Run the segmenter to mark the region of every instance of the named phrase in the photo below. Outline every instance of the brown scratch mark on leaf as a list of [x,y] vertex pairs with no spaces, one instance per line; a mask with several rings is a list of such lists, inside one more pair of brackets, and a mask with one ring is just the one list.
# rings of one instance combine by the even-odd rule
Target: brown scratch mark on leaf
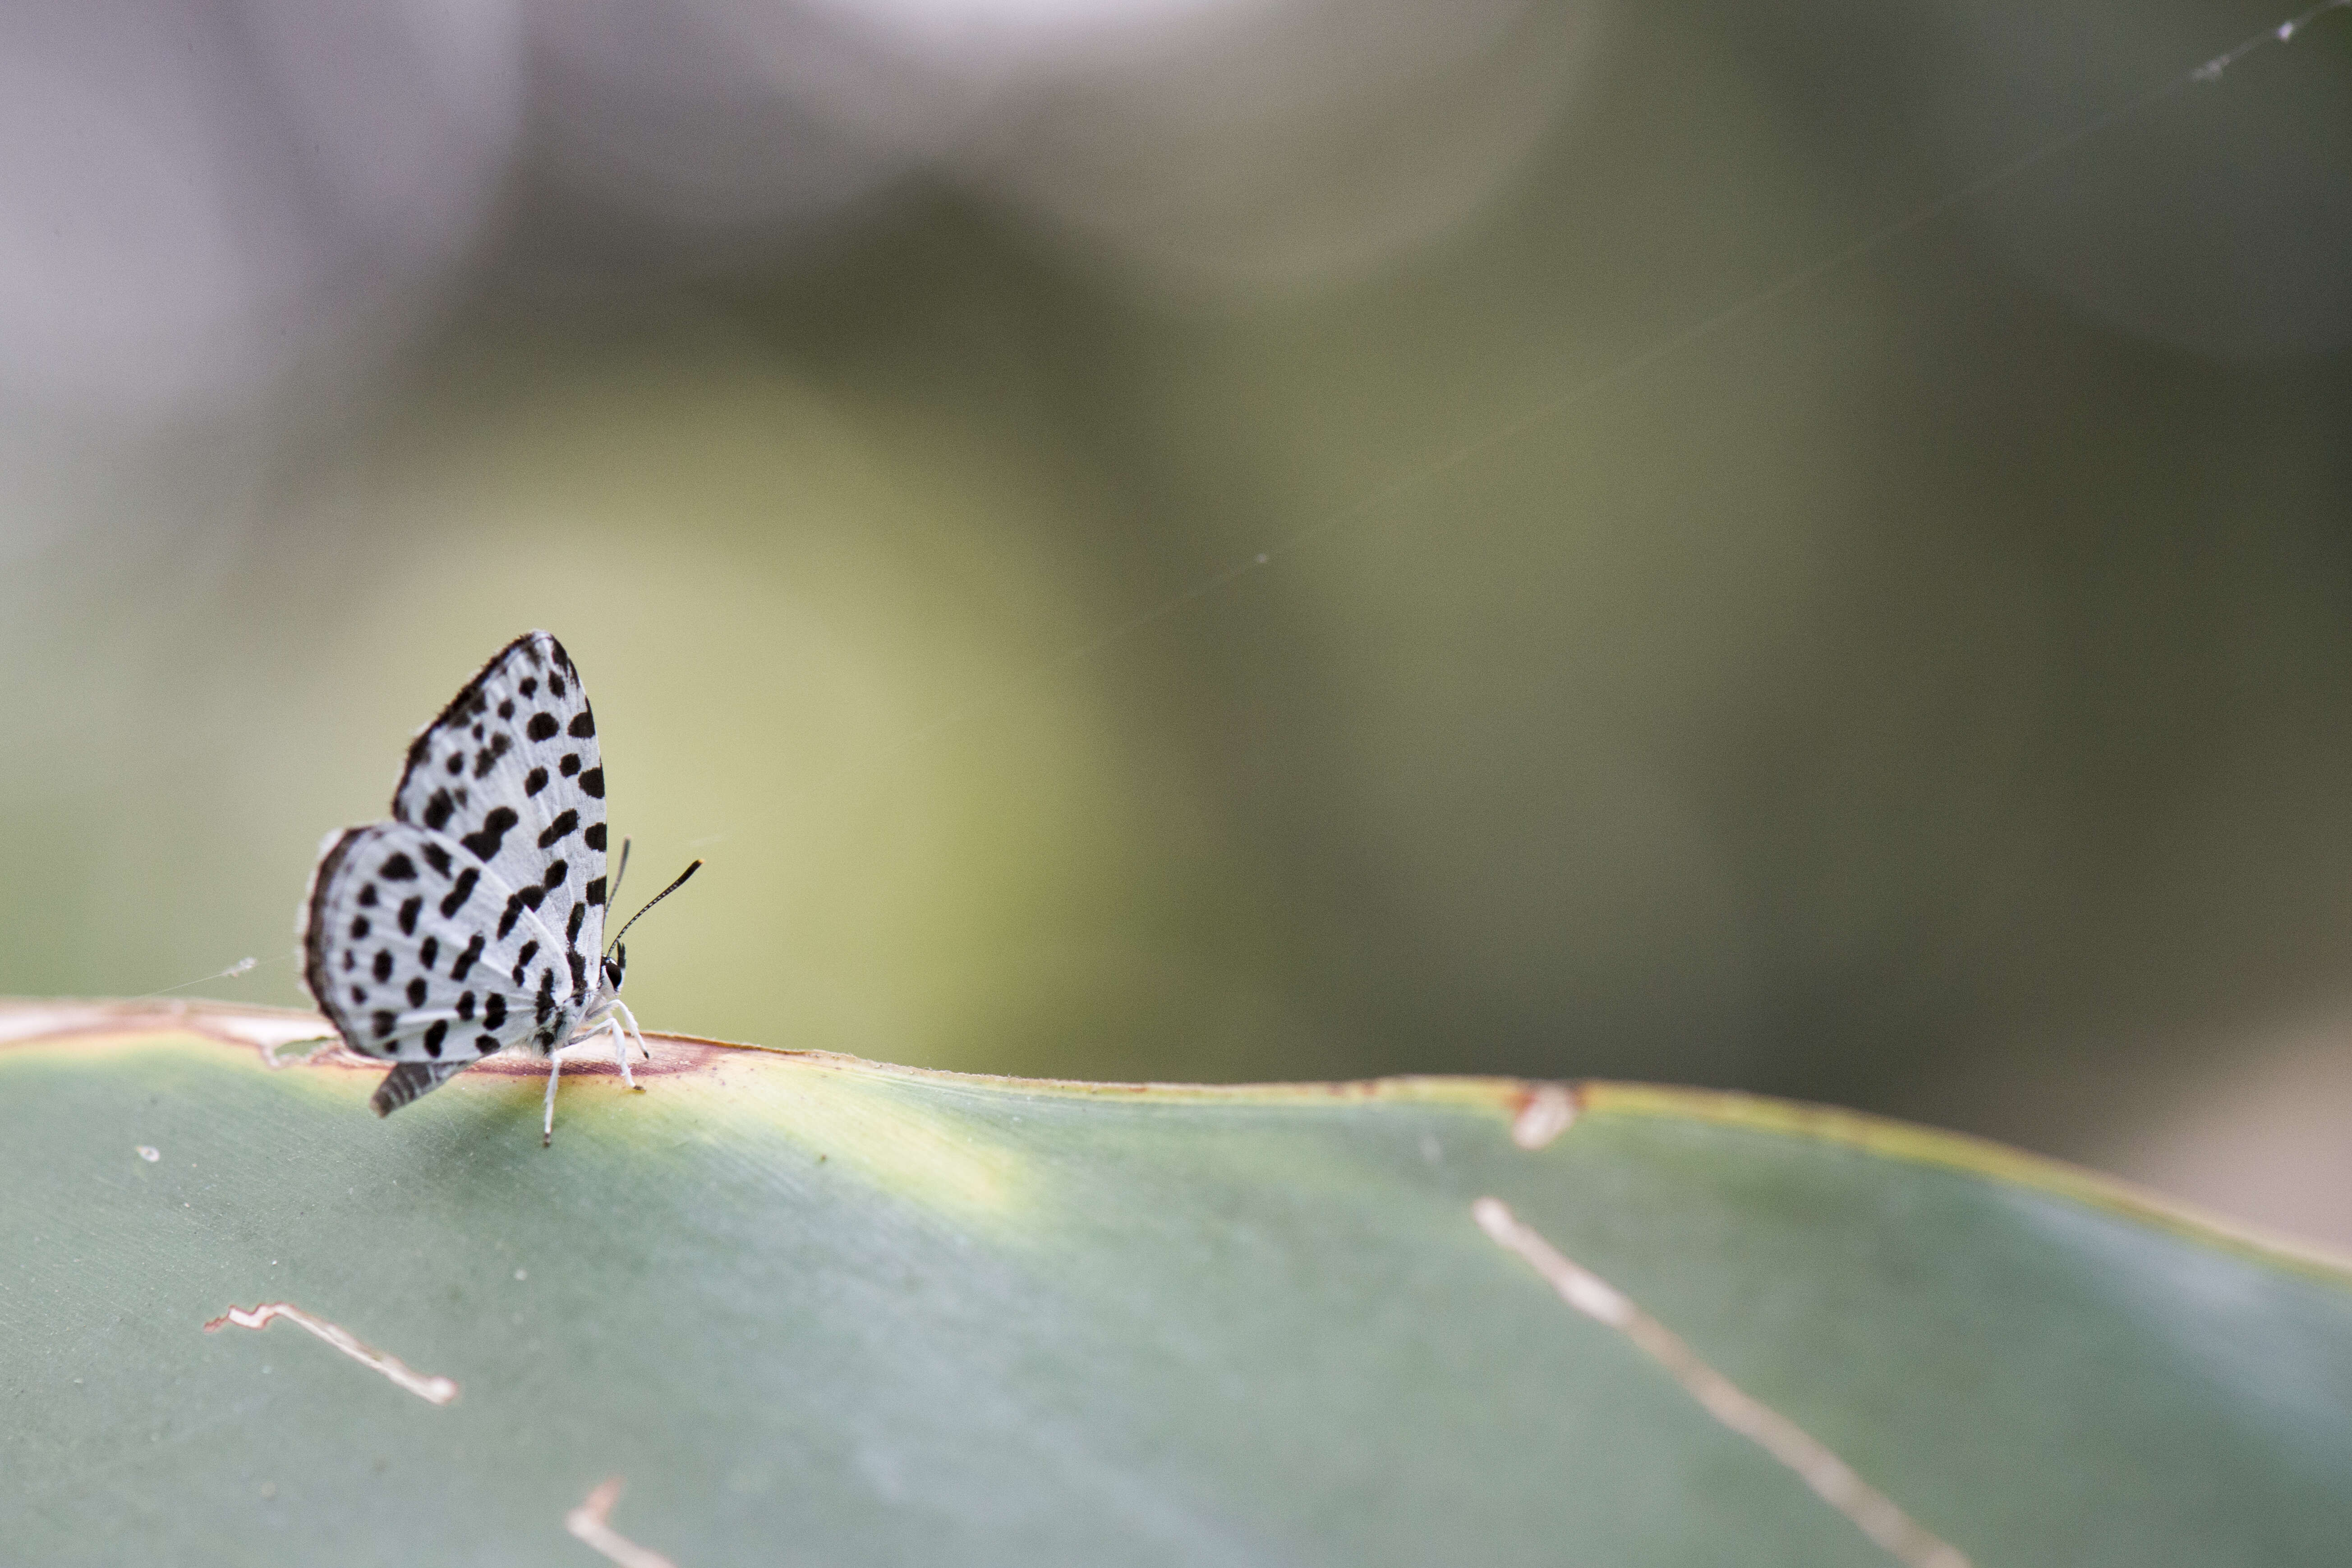
[[622,1490],[623,1479],[618,1476],[606,1479],[591,1491],[582,1504],[566,1513],[565,1527],[571,1534],[624,1568],[676,1568],[670,1559],[620,1536],[608,1523],[609,1515]]
[[229,1324],[255,1330],[264,1329],[274,1318],[284,1317],[362,1363],[382,1373],[399,1386],[436,1405],[446,1405],[458,1397],[459,1384],[446,1376],[417,1373],[396,1358],[368,1346],[342,1328],[314,1316],[287,1302],[261,1304],[248,1310],[233,1307],[225,1314],[204,1324],[205,1332],[214,1332]]
[[362,1059],[348,1049],[336,1036],[327,1036],[276,1044],[261,1044],[258,1048],[263,1066],[275,1070],[299,1066],[324,1065],[331,1059],[338,1060],[339,1065],[355,1065]]
[[1531,1264],[1569,1305],[1622,1334],[1664,1367],[1721,1425],[1756,1443],[1908,1568],[1970,1568],[1968,1557],[1925,1529],[1862,1478],[1836,1454],[1782,1415],[1746,1393],[1704,1362],[1684,1341],[1603,1279],[1569,1259],[1496,1198],[1485,1195],[1474,1204],[1474,1218],[1491,1238]]
[[1579,1111],[1578,1099],[1570,1086],[1553,1082],[1530,1086],[1510,1127],[1512,1139],[1517,1146],[1531,1151],[1544,1148],[1572,1124]]

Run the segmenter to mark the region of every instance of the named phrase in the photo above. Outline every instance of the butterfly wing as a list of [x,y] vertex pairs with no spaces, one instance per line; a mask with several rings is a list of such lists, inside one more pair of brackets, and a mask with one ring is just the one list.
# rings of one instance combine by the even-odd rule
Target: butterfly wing
[[563,1043],[579,1014],[568,992],[564,946],[535,914],[512,903],[513,889],[457,840],[415,825],[383,823],[345,831],[326,843],[314,878],[304,931],[305,979],[319,1005],[353,1051],[400,1064],[377,1092],[373,1104],[382,1115],[495,1050],[527,1041],[543,1052]]
[[394,820],[446,836],[464,849],[467,865],[505,887],[491,929],[504,942],[529,913],[557,938],[558,991],[584,1008],[596,985],[606,890],[604,784],[593,711],[571,658],[556,637],[533,630],[500,649],[414,742],[392,807]]

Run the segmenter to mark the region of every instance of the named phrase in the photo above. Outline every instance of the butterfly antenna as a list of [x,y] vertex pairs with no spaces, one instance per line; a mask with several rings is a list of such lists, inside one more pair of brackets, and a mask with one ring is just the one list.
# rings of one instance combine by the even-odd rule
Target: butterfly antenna
[[625,837],[619,858],[618,868],[614,876],[611,889],[608,898],[608,905],[617,905],[622,884],[625,878],[629,858],[631,840]]
[[607,952],[617,947],[627,931],[652,908],[685,884],[700,868],[704,861],[698,858],[690,864],[667,887],[651,900],[625,922],[608,947]]

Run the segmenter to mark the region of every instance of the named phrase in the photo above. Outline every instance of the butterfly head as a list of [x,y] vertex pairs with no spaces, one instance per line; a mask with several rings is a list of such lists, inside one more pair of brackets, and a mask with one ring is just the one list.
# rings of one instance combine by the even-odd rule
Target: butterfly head
[[616,995],[622,987],[626,960],[625,944],[616,942],[612,952],[601,960],[602,973],[604,991]]

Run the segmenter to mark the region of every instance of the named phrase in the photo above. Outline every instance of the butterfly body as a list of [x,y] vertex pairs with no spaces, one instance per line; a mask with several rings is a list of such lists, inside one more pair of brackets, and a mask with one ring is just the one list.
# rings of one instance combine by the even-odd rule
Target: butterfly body
[[394,1064],[371,1103],[384,1115],[490,1054],[520,1049],[549,1059],[604,1033],[626,1077],[619,992],[626,956],[601,953],[607,896],[604,784],[593,712],[570,657],[554,637],[535,630],[503,647],[412,742],[388,820],[329,836],[313,876],[301,926],[305,983],[351,1049]]

